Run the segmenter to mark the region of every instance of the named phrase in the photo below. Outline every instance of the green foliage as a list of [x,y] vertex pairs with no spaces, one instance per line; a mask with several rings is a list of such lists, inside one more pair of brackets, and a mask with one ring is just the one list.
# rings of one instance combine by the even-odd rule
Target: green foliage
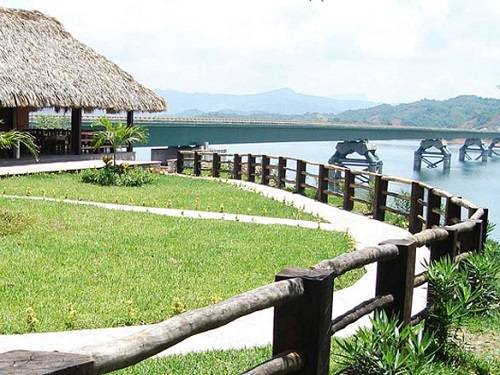
[[9,150],[19,146],[18,145],[24,146],[32,155],[38,161],[39,150],[39,146],[35,143],[35,138],[30,134],[26,132],[14,130],[4,132],[0,132],[0,150]]
[[373,327],[360,329],[351,339],[337,341],[341,349],[338,360],[343,368],[342,373],[357,375],[398,375],[403,374],[414,375],[427,374],[428,365],[433,361],[434,354],[431,348],[432,344],[432,337],[424,332],[422,325],[413,326],[409,325],[403,327],[396,319],[389,319],[384,312],[376,314],[371,321]]
[[71,128],[70,118],[65,116],[43,115],[36,115],[34,122],[30,126],[36,129],[63,129],[67,130]]
[[19,232],[25,229],[29,225],[30,221],[28,216],[24,214],[10,210],[0,209],[0,237]]
[[106,118],[100,118],[93,126],[105,128],[96,132],[93,139],[93,146],[97,149],[105,145],[110,145],[113,150],[113,164],[116,164],[116,154],[117,150],[129,144],[134,144],[139,142],[146,143],[148,139],[148,132],[146,128],[133,126],[129,126],[120,122],[114,123],[110,120]]
[[155,174],[142,168],[130,168],[125,164],[121,164],[119,165],[113,165],[98,169],[88,169],[81,172],[81,178],[83,182],[95,184],[103,186],[119,186],[138,187],[155,182],[157,179]]

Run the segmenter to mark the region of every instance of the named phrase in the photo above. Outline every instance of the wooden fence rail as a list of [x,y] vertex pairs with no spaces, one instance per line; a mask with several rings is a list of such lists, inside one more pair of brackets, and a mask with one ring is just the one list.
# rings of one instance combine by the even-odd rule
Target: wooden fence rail
[[[342,197],[341,205],[344,209],[353,210],[355,202],[364,201],[371,205],[373,217],[378,220],[385,220],[389,197],[403,199],[409,203],[408,219],[411,235],[405,239],[386,241],[378,245],[361,249],[319,262],[307,269],[286,269],[277,274],[274,283],[239,295],[211,306],[189,311],[149,327],[140,332],[103,345],[94,345],[80,348],[78,360],[85,364],[80,372],[72,361],[67,368],[39,362],[44,374],[64,374],[83,375],[102,374],[133,365],[199,333],[223,326],[238,318],[274,306],[273,358],[244,373],[255,375],[273,374],[326,375],[329,369],[331,335],[345,328],[362,317],[375,311],[385,311],[405,324],[414,324],[424,319],[432,308],[432,301],[428,300],[427,308],[412,316],[411,311],[414,288],[427,282],[427,273],[415,274],[415,262],[417,249],[424,246],[429,247],[431,263],[446,256],[458,260],[474,251],[481,251],[484,245],[489,211],[463,199],[416,181],[348,169],[328,164],[324,165],[293,158],[276,157],[265,155],[234,155],[185,151],[180,151],[175,162],[178,172],[201,176],[204,171],[215,177],[221,176],[221,164],[227,165],[225,172],[229,178],[242,179],[267,185],[275,181],[273,187],[290,190],[328,204],[332,189]],[[373,263],[377,265],[375,296],[332,320],[333,289],[336,278],[350,271]],[[389,191],[392,183],[405,184],[411,191],[410,196]],[[6,356],[26,355],[12,352],[0,356],[0,372],[13,363]],[[360,185],[374,195],[357,196]],[[374,186],[355,179],[362,175]],[[467,218],[462,219],[462,209],[467,211]],[[74,355],[68,354],[68,360],[74,360]],[[94,366],[89,370],[88,363]]]

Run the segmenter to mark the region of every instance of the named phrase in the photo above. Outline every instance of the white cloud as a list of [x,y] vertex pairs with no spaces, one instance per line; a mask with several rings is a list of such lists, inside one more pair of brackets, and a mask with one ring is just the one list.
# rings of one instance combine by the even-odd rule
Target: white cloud
[[498,96],[496,85],[500,80],[498,69],[500,42],[495,36],[500,34],[500,3],[496,0],[358,0],[347,1],[331,0],[249,0],[120,0],[73,2],[58,0],[5,0],[4,5],[40,10],[58,18],[75,36],[118,63],[147,85],[158,88],[172,88],[190,91],[227,92],[251,92],[284,87],[315,94],[338,96],[364,96],[372,100],[398,102],[426,97],[441,98],[472,92],[484,96]]

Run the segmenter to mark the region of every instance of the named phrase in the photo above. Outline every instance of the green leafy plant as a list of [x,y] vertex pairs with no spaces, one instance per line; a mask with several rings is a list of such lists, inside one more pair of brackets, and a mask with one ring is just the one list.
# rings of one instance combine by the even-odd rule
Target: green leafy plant
[[147,184],[153,183],[156,179],[156,175],[148,171],[141,168],[131,168],[121,164],[122,165],[109,166],[99,169],[90,169],[82,171],[81,176],[81,180],[86,183],[90,183],[105,186],[119,186],[138,187]]
[[30,133],[14,130],[4,132],[0,132],[0,150],[10,150],[21,145],[25,147],[38,162],[39,150],[39,146],[35,143],[35,139]]
[[61,116],[51,115],[37,115],[34,120],[32,127],[36,129],[63,129],[67,130],[71,128],[70,119],[66,115]]
[[342,369],[339,373],[353,375],[398,375],[403,374],[420,375],[427,374],[427,369],[434,357],[434,353],[432,349],[432,336],[425,332],[422,325],[413,326],[409,325],[404,326],[398,323],[396,319],[388,318],[385,312],[375,313],[375,317],[371,319],[372,327],[360,329],[352,338],[337,341],[341,351],[337,357]]
[[102,118],[92,125],[105,128],[96,132],[93,139],[93,147],[97,149],[107,144],[111,146],[113,151],[113,165],[116,165],[116,156],[117,150],[129,144],[134,144],[140,142],[144,143],[147,142],[148,136],[147,129],[139,127],[126,125],[120,122],[114,123],[110,120],[106,118]]

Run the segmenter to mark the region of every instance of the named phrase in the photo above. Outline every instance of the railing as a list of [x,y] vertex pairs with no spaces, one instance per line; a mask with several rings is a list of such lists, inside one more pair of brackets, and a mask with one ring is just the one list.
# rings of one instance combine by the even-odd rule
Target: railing
[[[28,132],[35,137],[35,141],[40,148],[42,154],[66,154],[71,153],[71,130],[63,129],[29,129]],[[88,154],[99,153],[97,154],[111,153],[112,151],[110,145],[104,145],[98,149],[93,148],[93,139],[95,132],[91,130],[86,130],[81,132],[81,154]]]
[[[327,203],[331,197],[338,197],[345,209],[352,210],[356,201],[371,206],[374,217],[378,220],[384,220],[389,197],[408,199],[410,212],[389,211],[408,217],[410,229],[415,233],[406,239],[384,241],[380,245],[361,249],[322,261],[307,269],[285,269],[276,275],[274,283],[241,294],[214,305],[190,311],[149,327],[140,332],[104,345],[92,345],[80,349],[80,363],[92,363],[84,372],[71,372],[75,374],[102,374],[130,366],[163,351],[191,336],[223,326],[241,317],[274,306],[273,358],[244,373],[253,375],[286,374],[306,374],[325,375],[329,373],[330,348],[331,336],[364,316],[378,310],[396,317],[404,324],[415,324],[426,318],[433,302],[428,299],[426,308],[412,316],[413,289],[427,282],[427,272],[415,275],[416,254],[419,247],[429,247],[431,263],[446,256],[458,261],[472,252],[483,250],[488,219],[488,211],[458,197],[415,181],[352,170],[331,165],[312,163],[297,159],[256,155],[237,155],[181,151],[175,161],[178,173],[189,172],[195,176],[201,176],[204,172],[216,177],[223,175],[233,178],[259,182],[266,185],[273,181],[274,186],[304,194],[311,190],[316,200]],[[340,275],[376,262],[375,296],[332,320],[332,306],[335,281]],[[393,184],[406,185],[412,189],[409,196],[399,194],[388,188]],[[359,189],[374,191],[371,199],[355,195]],[[356,176],[362,176],[373,182],[358,182]],[[77,362],[70,353],[67,358],[73,359],[72,366]],[[466,219],[462,219],[463,210],[467,211]]]

